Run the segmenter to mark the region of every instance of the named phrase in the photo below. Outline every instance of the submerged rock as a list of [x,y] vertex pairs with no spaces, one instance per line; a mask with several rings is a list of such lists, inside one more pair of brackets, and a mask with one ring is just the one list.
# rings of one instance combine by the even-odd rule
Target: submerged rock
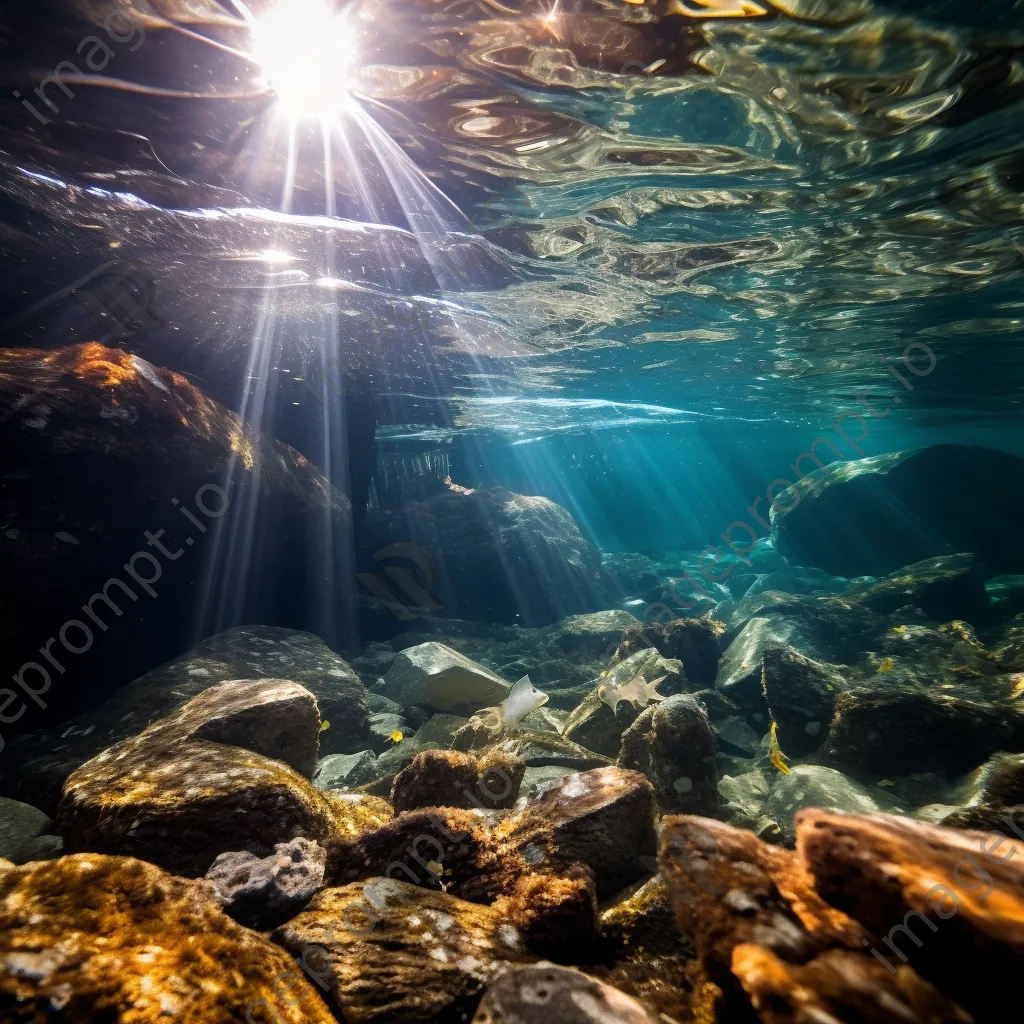
[[36,840],[49,831],[54,822],[44,813],[28,804],[0,797],[0,858],[15,862],[21,862],[29,859]]
[[718,806],[717,740],[704,706],[692,696],[683,694],[671,697],[645,710],[622,735],[619,763],[622,767],[639,771],[651,781],[658,807],[662,813],[684,813],[715,814]]
[[294,630],[265,626],[248,626],[231,629],[199,644],[187,654],[157,668],[116,692],[97,708],[58,725],[11,739],[0,759],[0,788],[9,795],[26,800],[48,811],[55,811],[64,782],[72,771],[109,746],[141,732],[155,718],[165,715],[223,679],[283,678],[301,684],[316,697],[322,718],[332,723],[320,736],[320,754],[365,750],[368,711],[365,688],[350,667],[315,635]]
[[397,813],[422,807],[482,808],[486,809],[509,808],[516,802],[526,765],[500,750],[492,750],[480,758],[462,752],[437,750],[421,752],[395,777],[391,792],[391,803]]
[[[325,538],[346,535],[351,523],[350,502],[300,453],[244,424],[236,414],[207,397],[181,375],[150,364],[129,352],[90,343],[46,351],[22,348],[0,349],[0,448],[4,453],[4,485],[0,500],[0,520],[10,531],[0,546],[0,601],[17,663],[39,661],[40,630],[78,619],[91,631],[88,680],[102,680],[105,693],[189,646],[195,624],[190,615],[176,613],[212,580],[224,583],[235,621],[286,623],[317,631],[334,627],[322,614],[329,596],[344,601],[340,572],[328,590],[311,582],[332,577],[321,570],[332,558]],[[101,694],[88,691],[82,660],[64,655],[46,702],[65,710],[82,696],[91,701]],[[260,557],[247,561],[244,577],[230,556],[235,547],[217,539],[243,536]],[[295,676],[278,665],[261,669],[235,667],[218,678]],[[139,576],[151,579],[150,592],[122,567],[133,551]],[[107,736],[80,758],[79,763],[121,736]],[[65,724],[40,745],[39,751],[55,747]],[[150,716],[170,710],[167,705],[150,709]],[[112,578],[124,585],[103,588]]]
[[833,763],[877,776],[906,774],[915,771],[936,771],[951,776],[963,773],[1005,745],[1020,727],[1020,711],[1007,704],[964,699],[951,694],[881,683],[874,687],[858,687],[842,693],[837,699],[835,716],[824,749]]
[[754,829],[755,825],[762,816],[762,810],[771,792],[771,785],[765,771],[757,769],[736,776],[724,775],[720,780],[718,786],[719,795],[724,806],[724,811],[729,823],[737,827]]
[[664,623],[655,622],[634,625],[624,632],[615,654],[616,660],[623,660],[648,647],[656,649],[665,659],[681,661],[686,680],[694,688],[713,687],[722,650],[721,640],[726,628],[724,624],[711,618],[691,619],[683,618]]
[[[848,822],[853,833],[866,826],[900,819],[868,818],[807,811],[800,815],[796,853],[767,845],[748,833],[706,818],[680,817],[665,819],[660,864],[681,928],[695,943],[698,959],[694,966],[692,1012],[697,1019],[786,1021],[813,1020],[900,1022],[952,1022],[967,1024],[972,1019],[941,980],[929,981],[902,963],[890,968],[875,956],[877,937],[904,920],[893,905],[891,915],[879,915],[877,931],[846,913],[846,900],[835,902],[832,889],[824,885],[808,852],[811,844],[829,847],[829,821]],[[920,871],[910,849],[894,864],[888,856],[874,854],[876,882],[865,884],[852,872],[841,881],[842,892],[855,899],[860,895],[873,902],[891,887],[886,873],[910,869],[930,886],[939,876],[931,865]],[[965,951],[956,973],[969,977],[974,956]],[[860,854],[855,838],[848,852]],[[1011,987],[1004,978],[1004,994]]]
[[[211,720],[223,727],[224,719],[215,715],[221,704],[203,694],[141,733],[102,752],[72,773],[66,782],[56,820],[70,852],[89,851],[138,856],[181,875],[202,876],[219,853],[238,851],[266,854],[278,843],[300,836],[324,841],[338,834],[337,811],[311,783],[285,763],[239,747],[192,737]],[[263,744],[267,734],[257,728],[236,732]],[[235,694],[239,687],[229,682],[216,689],[221,694]],[[273,704],[261,707],[264,715]]]
[[787,842],[792,842],[795,834],[794,818],[804,808],[822,808],[864,814],[893,809],[892,801],[882,798],[880,793],[873,794],[835,769],[816,765],[794,765],[789,776],[777,772],[772,780],[771,791],[767,801],[763,806],[763,813],[778,823]]
[[762,656],[762,689],[771,718],[776,722],[779,742],[784,752],[794,757],[802,757],[815,751],[823,744],[832,721],[837,694],[846,686],[843,678],[833,668],[807,658],[787,646],[766,649]]
[[429,642],[409,648],[399,653],[383,681],[382,688],[385,696],[405,706],[418,705],[438,711],[471,713],[483,707],[497,705],[508,696],[510,685],[495,674],[441,643]]
[[377,761],[372,751],[368,750],[349,755],[339,754],[330,755],[318,761],[313,776],[314,785],[323,790],[339,790],[350,789],[368,782],[377,777]]
[[402,1021],[412,1024],[437,1020],[442,1015],[470,1009],[486,986],[511,963],[525,963],[535,959],[525,950],[518,932],[497,910],[388,878],[375,878],[368,881],[322,891],[300,915],[273,932],[273,939],[299,960],[307,973],[324,988],[339,1019],[355,1023]]
[[471,1024],[550,1024],[554,1021],[566,1024],[658,1024],[660,1019],[646,1010],[643,1005],[617,989],[577,970],[542,963],[508,971],[490,985]]
[[637,772],[611,766],[574,774],[547,784],[494,830],[504,850],[519,856],[535,871],[562,872],[579,863],[592,871],[601,898],[650,873],[655,845],[653,792],[650,782]]
[[1006,543],[1006,524],[1014,521],[1024,501],[1024,459],[986,447],[951,444],[830,464],[807,475],[797,486],[780,494],[771,511],[772,535],[778,551],[795,564],[816,566],[837,576],[881,576],[922,560],[958,552],[970,552],[994,574],[1024,572],[1024,555],[1016,545]]
[[231,921],[212,897],[206,883],[172,877],[151,864],[134,859],[87,854],[0,871],[0,1002],[5,1020],[33,1023],[115,1020],[153,1024],[170,1019],[225,1024],[245,1019],[284,1024],[336,1024],[317,992],[291,957],[264,937]]
[[449,490],[423,501],[409,503],[399,511],[380,509],[368,514],[364,526],[368,550],[377,550],[394,541],[413,541],[430,551],[440,570],[435,592],[448,613],[461,618],[544,626],[573,614],[599,611],[613,604],[611,582],[603,570],[599,551],[586,539],[568,511],[544,497],[527,497],[499,487],[468,492]]
[[248,852],[232,852],[220,854],[204,876],[213,886],[226,913],[239,923],[258,930],[267,930],[283,923],[298,913],[323,886],[326,853],[321,846],[301,837],[276,845],[273,854],[261,859]]

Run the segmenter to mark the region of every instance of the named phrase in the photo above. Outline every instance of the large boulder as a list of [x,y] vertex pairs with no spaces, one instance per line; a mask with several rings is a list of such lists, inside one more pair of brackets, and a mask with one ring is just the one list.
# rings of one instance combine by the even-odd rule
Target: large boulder
[[[0,550],[0,604],[12,661],[40,665],[25,676],[41,698],[18,723],[19,730],[36,728],[82,708],[189,646],[198,627],[206,631],[236,622],[266,622],[314,630],[330,638],[337,625],[323,610],[347,601],[342,571],[328,572],[339,546],[331,539],[350,529],[350,503],[310,462],[293,449],[246,426],[236,414],[212,401],[181,375],[155,366],[129,353],[92,343],[45,352],[29,349],[0,349],[0,449],[4,454],[4,484],[0,498],[0,522],[6,526]],[[179,612],[213,586],[205,622]],[[73,624],[51,651],[61,670],[39,654],[49,635],[58,638],[64,623]],[[281,676],[278,668],[260,674]]]
[[778,495],[771,511],[772,534],[777,550],[795,564],[815,566],[840,577],[881,576],[926,558],[969,551],[994,574],[1024,572],[1024,549],[1006,541],[1006,524],[1014,522],[1024,501],[1024,459],[986,447],[948,444],[830,464],[807,475],[802,481]]
[[499,910],[388,878],[378,878],[322,891],[301,914],[274,932],[272,938],[299,960],[308,974],[325,989],[339,1020],[360,1024],[402,1021],[411,1024],[458,1017],[508,965],[535,960],[525,949],[518,931]]
[[451,489],[422,501],[409,503],[399,511],[383,508],[370,513],[364,524],[367,548],[373,552],[397,541],[412,541],[430,552],[439,569],[434,589],[446,612],[461,618],[544,626],[572,614],[598,611],[611,605],[611,583],[603,569],[599,552],[584,536],[568,511],[545,497],[519,495],[500,487],[474,491]]
[[290,955],[259,934],[235,923],[222,911],[205,883],[174,877],[141,860],[88,854],[29,864],[0,872],[0,1018],[25,1024],[76,1024],[81,1021],[153,1022],[176,1019],[214,1024],[234,1024],[241,1020],[287,1024],[334,1024],[334,1018]]
[[442,643],[428,642],[406,649],[398,655],[383,681],[382,689],[385,696],[404,706],[418,705],[441,712],[471,712],[486,706],[497,706],[508,694],[511,684]]
[[498,826],[495,835],[502,841],[504,849],[519,856],[535,870],[562,871],[581,864],[592,872],[601,898],[652,872],[655,844],[653,791],[650,783],[639,773],[612,766],[578,773],[548,783]]
[[294,630],[265,626],[236,627],[204,641],[188,653],[148,673],[124,687],[99,706],[62,724],[12,739],[0,758],[0,791],[54,812],[65,780],[77,768],[109,746],[140,732],[155,718],[167,715],[198,694],[223,680],[283,677],[301,685],[316,697],[322,718],[331,724],[320,736],[320,753],[356,752],[366,748],[367,694],[361,682],[349,666],[316,636]]
[[[138,734],[107,749],[74,771],[66,782],[56,818],[69,852],[96,852],[137,856],[184,876],[201,876],[220,853],[239,851],[268,855],[275,845],[299,837],[329,841],[340,834],[338,809],[318,789],[287,764],[250,749],[197,737],[211,721],[222,731],[228,718],[214,698],[220,696],[222,709],[236,710],[239,693],[251,690],[250,684],[224,682]],[[255,747],[277,743],[275,703],[254,706],[234,741],[249,738]]]

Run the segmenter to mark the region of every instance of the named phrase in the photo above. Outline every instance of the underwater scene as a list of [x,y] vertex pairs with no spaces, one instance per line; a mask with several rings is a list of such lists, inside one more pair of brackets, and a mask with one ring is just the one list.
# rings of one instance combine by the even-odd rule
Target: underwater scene
[[0,0],[0,1024],[984,1024],[1019,1019],[1024,950],[1024,331],[1024,0]]

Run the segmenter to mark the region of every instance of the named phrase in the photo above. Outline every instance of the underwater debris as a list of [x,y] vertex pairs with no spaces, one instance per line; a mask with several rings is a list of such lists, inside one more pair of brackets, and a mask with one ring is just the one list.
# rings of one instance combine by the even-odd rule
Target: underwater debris
[[516,682],[509,691],[508,697],[497,706],[481,709],[469,722],[480,724],[494,737],[507,732],[517,732],[522,719],[548,702],[548,695],[537,689],[526,675]]
[[601,684],[598,689],[598,695],[614,712],[621,701],[629,701],[639,708],[644,708],[649,702],[664,700],[664,695],[658,693],[656,687],[668,677],[664,675],[650,683],[646,683],[645,677],[641,674],[621,686],[608,682]]
[[777,735],[777,724],[773,720],[770,727],[769,754],[769,758],[774,766],[784,775],[791,775],[790,769],[786,763],[787,758],[785,754],[781,751]]

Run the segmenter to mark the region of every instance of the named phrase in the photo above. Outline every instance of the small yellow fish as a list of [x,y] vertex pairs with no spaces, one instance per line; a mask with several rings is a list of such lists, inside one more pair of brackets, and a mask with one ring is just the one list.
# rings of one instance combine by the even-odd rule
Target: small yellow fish
[[442,864],[436,861],[431,861],[426,864],[428,870],[437,877],[440,877],[444,872]]
[[877,674],[883,674],[891,671],[894,666],[894,659],[891,657],[885,657],[881,662],[877,670]]
[[396,743],[400,743],[404,738],[404,733],[400,730],[395,730],[390,734],[390,738],[392,742]]
[[777,724],[772,720],[770,729],[769,758],[774,766],[785,775],[791,775],[790,769],[785,762],[789,758],[781,752],[778,740],[777,733]]
[[892,628],[892,632],[898,635],[901,635],[905,634],[907,629],[906,625],[899,625]]
[[319,731],[322,733],[326,731],[330,728],[330,723],[328,720],[324,720],[321,724]]

